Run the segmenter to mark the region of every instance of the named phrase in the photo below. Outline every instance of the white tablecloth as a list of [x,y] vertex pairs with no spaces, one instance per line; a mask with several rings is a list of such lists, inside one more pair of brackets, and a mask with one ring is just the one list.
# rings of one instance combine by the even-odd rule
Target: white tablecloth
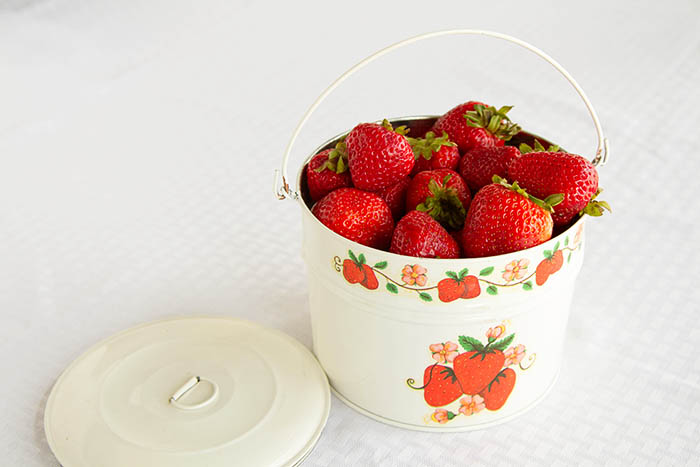
[[[510,33],[546,49],[576,76],[597,108],[612,145],[611,161],[601,172],[601,183],[615,212],[589,224],[586,257],[571,312],[562,374],[553,392],[538,408],[503,426],[472,433],[441,435],[399,430],[359,415],[334,398],[328,425],[306,465],[416,465],[420,466],[541,464],[620,465],[697,465],[700,461],[700,359],[695,356],[700,333],[698,158],[700,115],[700,4],[693,0],[670,2],[416,2],[282,3],[211,1],[89,2],[85,0],[0,0],[0,363],[0,464],[21,467],[57,465],[44,438],[42,417],[47,394],[60,371],[95,341],[138,323],[174,315],[204,313],[243,317],[280,329],[311,345],[304,265],[300,257],[299,208],[271,197],[272,171],[297,120],[316,95],[346,68],[380,47],[421,32],[454,27],[474,27]],[[463,100],[481,97],[499,105],[515,102],[514,119],[543,134],[560,135],[567,148],[591,155],[595,144],[586,111],[554,73],[525,58],[503,60],[498,52],[483,58],[466,38],[448,50],[441,41],[399,54],[352,83],[326,106],[304,137],[292,166],[295,170],[304,151],[355,122],[396,115],[438,113]]]

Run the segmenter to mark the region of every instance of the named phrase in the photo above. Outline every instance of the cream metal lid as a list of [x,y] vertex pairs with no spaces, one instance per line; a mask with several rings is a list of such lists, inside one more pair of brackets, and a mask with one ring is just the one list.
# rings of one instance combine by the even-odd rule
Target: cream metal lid
[[49,396],[45,412],[45,432],[52,451],[64,467],[183,466],[296,466],[311,452],[325,425],[330,410],[330,394],[327,378],[316,359],[307,348],[286,334],[246,321],[222,317],[187,317],[144,324],[117,334],[95,345],[71,364],[58,379]]

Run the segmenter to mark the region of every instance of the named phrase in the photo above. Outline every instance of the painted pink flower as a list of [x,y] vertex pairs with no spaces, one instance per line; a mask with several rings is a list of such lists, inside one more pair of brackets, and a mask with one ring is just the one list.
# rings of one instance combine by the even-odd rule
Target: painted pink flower
[[431,420],[438,423],[443,424],[447,423],[450,420],[448,412],[446,409],[436,409],[431,416]]
[[502,277],[508,282],[525,277],[529,263],[529,259],[522,259],[518,260],[515,260],[506,265],[505,269],[503,272]]
[[439,343],[430,345],[429,348],[432,353],[432,358],[439,363],[452,362],[458,354],[458,344],[448,341],[444,343]]
[[413,265],[406,265],[402,270],[402,281],[408,285],[413,285],[424,286],[427,282],[427,269],[417,264]]
[[525,355],[525,346],[521,344],[510,347],[504,352],[505,360],[505,365],[508,366],[520,363]]
[[501,324],[493,328],[489,328],[489,329],[486,334],[487,339],[488,338],[489,342],[493,341],[497,339],[505,334],[505,324]]
[[477,413],[485,408],[484,400],[479,394],[471,396],[468,395],[460,400],[460,405],[459,412],[467,416]]

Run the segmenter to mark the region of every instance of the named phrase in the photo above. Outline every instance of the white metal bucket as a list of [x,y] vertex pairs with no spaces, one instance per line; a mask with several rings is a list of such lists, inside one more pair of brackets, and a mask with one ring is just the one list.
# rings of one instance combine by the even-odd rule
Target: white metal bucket
[[322,100],[350,74],[388,51],[424,38],[453,34],[480,34],[516,43],[544,58],[563,74],[581,96],[592,117],[599,138],[594,164],[601,165],[607,160],[608,146],[594,110],[576,81],[552,59],[534,47],[509,36],[484,31],[460,30],[427,34],[390,46],[353,67],[322,93],[298,125],[284,157],[281,184],[274,186],[279,199],[300,200],[304,232],[303,253],[307,266],[314,351],[327,374],[335,393],[351,407],[378,420],[411,429],[435,431],[459,431],[480,428],[506,421],[532,407],[549,392],[559,372],[567,319],[576,278],[583,262],[584,226],[583,217],[543,245],[509,254],[483,258],[449,260],[413,258],[366,247],[335,234],[315,218],[302,198],[304,163],[298,171],[296,192],[288,184],[287,161],[291,148],[302,126]]

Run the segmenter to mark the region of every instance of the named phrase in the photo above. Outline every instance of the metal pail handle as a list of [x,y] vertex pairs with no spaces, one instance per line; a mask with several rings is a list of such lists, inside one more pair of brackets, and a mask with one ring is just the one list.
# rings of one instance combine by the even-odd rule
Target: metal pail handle
[[477,35],[491,37],[507,41],[520,46],[526,49],[540,57],[555,68],[573,87],[583,101],[592,119],[597,135],[597,148],[592,162],[593,166],[603,166],[607,161],[610,152],[608,140],[604,137],[603,130],[596,112],[584,91],[569,73],[553,58],[533,45],[511,36],[496,32],[470,29],[454,29],[427,33],[403,40],[378,51],[364,59],[346,71],[321,93],[305,113],[297,125],[287,145],[282,161],[281,169],[275,169],[274,189],[276,197],[281,200],[285,199],[298,200],[299,193],[290,187],[288,173],[288,161],[293,146],[300,132],[312,114],[331,92],[353,74],[373,61],[394,50],[419,41],[437,37],[457,35]]

